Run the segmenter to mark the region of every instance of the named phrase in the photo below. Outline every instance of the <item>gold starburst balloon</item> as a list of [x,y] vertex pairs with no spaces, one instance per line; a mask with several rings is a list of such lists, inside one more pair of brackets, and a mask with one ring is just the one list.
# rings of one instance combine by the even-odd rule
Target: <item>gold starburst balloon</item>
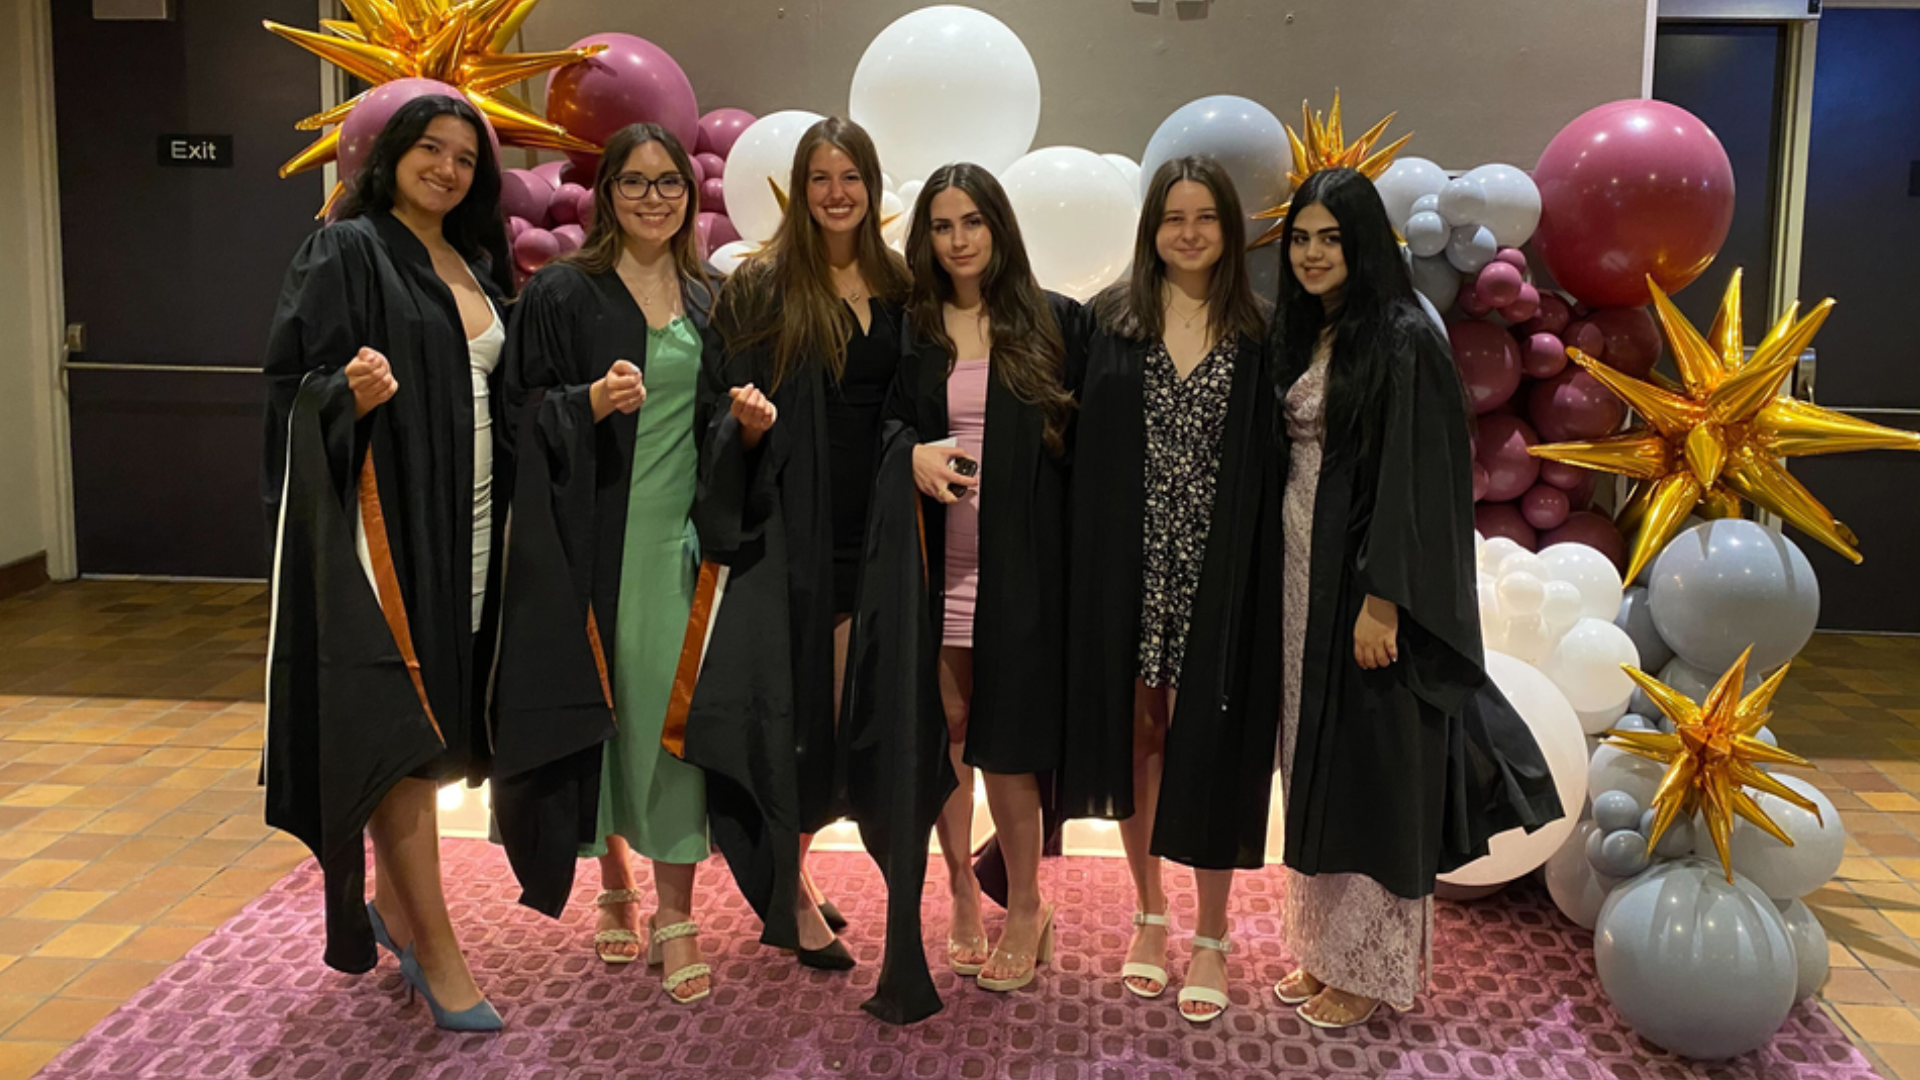
[[[1373,181],[1387,170],[1397,153],[1412,137],[1411,133],[1376,151],[1374,147],[1397,114],[1392,112],[1349,145],[1344,140],[1339,92],[1336,88],[1330,111],[1324,115],[1313,113],[1307,101],[1302,102],[1302,135],[1290,126],[1286,127],[1292,154],[1292,164],[1288,177],[1290,189],[1295,190],[1310,176],[1320,171],[1341,167],[1354,168]],[[1289,200],[1254,215],[1257,220],[1284,219],[1291,209]],[[1257,248],[1279,239],[1284,222],[1273,226],[1252,244]]]
[[1825,299],[1802,317],[1796,300],[1746,359],[1740,313],[1740,271],[1734,271],[1711,329],[1704,338],[1649,276],[1657,315],[1681,376],[1678,386],[1654,374],[1644,381],[1622,373],[1569,347],[1568,355],[1644,419],[1626,432],[1599,439],[1534,446],[1530,452],[1538,457],[1629,477],[1640,482],[1617,518],[1624,528],[1637,528],[1626,578],[1632,581],[1697,508],[1708,517],[1735,515],[1742,499],[1768,510],[1858,564],[1858,538],[1786,470],[1780,459],[1874,449],[1920,449],[1920,434],[1887,428],[1780,394],[1780,388],[1835,304]]
[[1785,665],[1744,698],[1740,694],[1751,646],[1699,704],[1632,665],[1624,670],[1675,724],[1675,733],[1608,730],[1608,744],[1668,766],[1650,804],[1655,813],[1647,844],[1651,849],[1678,817],[1700,811],[1730,883],[1734,880],[1729,847],[1735,815],[1744,818],[1790,847],[1795,843],[1744,789],[1753,787],[1820,816],[1818,805],[1758,767],[1763,764],[1808,765],[1807,760],[1761,741],[1755,735],[1771,718],[1770,704],[1790,665]]
[[[506,87],[535,75],[598,54],[605,45],[533,53],[504,51],[538,0],[342,0],[353,21],[322,20],[323,34],[264,21],[265,28],[374,85],[411,77],[435,79],[458,88],[489,119],[503,145],[591,153],[600,149],[540,116]],[[282,179],[336,159],[341,123],[364,98],[366,93],[297,122],[297,130],[331,129],[279,168]],[[340,194],[338,184],[328,203]]]

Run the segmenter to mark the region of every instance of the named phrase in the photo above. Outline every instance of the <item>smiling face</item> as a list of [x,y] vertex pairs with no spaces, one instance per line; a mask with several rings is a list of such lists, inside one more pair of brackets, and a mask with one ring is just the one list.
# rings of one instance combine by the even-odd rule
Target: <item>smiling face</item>
[[993,235],[973,198],[958,187],[948,187],[934,196],[929,207],[930,231],[933,253],[941,266],[954,281],[978,280],[986,271],[993,255]]
[[657,140],[641,144],[630,152],[621,170],[612,180],[612,199],[621,229],[631,238],[650,244],[664,244],[680,231],[687,218],[689,203],[687,196],[691,181],[681,173],[666,147]]
[[396,199],[404,209],[435,218],[442,217],[461,203],[471,187],[478,158],[478,142],[473,126],[457,116],[444,114],[434,118],[422,135],[401,159],[396,168]]
[[1288,238],[1289,258],[1293,272],[1302,289],[1311,295],[1337,303],[1347,281],[1348,271],[1341,239],[1339,222],[1323,204],[1315,203],[1300,210],[1295,219],[1293,231]]
[[851,235],[859,228],[869,210],[869,192],[853,159],[839,147],[823,143],[814,149],[809,159],[806,197],[810,214],[823,233]]
[[1170,187],[1156,237],[1156,250],[1167,269],[1194,272],[1206,272],[1218,262],[1225,249],[1216,199],[1205,184],[1183,179]]

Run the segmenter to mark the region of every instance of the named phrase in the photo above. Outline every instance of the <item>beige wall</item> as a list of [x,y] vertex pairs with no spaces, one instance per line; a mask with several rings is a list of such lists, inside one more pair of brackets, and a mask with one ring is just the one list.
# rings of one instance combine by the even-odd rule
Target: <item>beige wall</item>
[[[1324,108],[1335,86],[1341,89],[1352,133],[1397,109],[1394,133],[1416,132],[1408,151],[1458,170],[1498,160],[1530,168],[1552,135],[1580,112],[1609,100],[1640,96],[1647,39],[1647,0],[1227,0],[1139,3],[1126,0],[972,0],[1013,28],[1033,55],[1042,80],[1043,108],[1036,146],[1067,144],[1138,158],[1159,122],[1186,101],[1216,93],[1256,99],[1296,126],[1303,96]],[[708,0],[692,3],[638,3],[633,0],[562,0],[537,7],[523,31],[524,48],[558,48],[597,30],[635,33],[668,50],[689,74],[703,110],[732,105],[761,115],[785,107],[844,114],[851,75],[868,42],[894,18],[927,5],[915,0]]]

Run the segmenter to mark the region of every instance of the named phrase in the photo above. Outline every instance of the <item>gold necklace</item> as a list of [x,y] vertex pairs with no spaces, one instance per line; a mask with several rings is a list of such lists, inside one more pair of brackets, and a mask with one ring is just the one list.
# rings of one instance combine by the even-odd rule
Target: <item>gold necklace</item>
[[1202,300],[1192,313],[1182,316],[1175,304],[1169,298],[1168,309],[1170,313],[1181,320],[1183,329],[1191,329],[1194,320],[1208,308],[1208,301]]

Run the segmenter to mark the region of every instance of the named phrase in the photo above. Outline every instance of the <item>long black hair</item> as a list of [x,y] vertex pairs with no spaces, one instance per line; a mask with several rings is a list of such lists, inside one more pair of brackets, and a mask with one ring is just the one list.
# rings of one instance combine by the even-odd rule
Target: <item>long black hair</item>
[[[1321,205],[1336,219],[1347,275],[1333,327],[1326,411],[1329,453],[1350,453],[1363,461],[1379,446],[1385,386],[1395,365],[1411,364],[1411,350],[1423,344],[1439,348],[1435,330],[1418,301],[1393,228],[1374,184],[1356,169],[1338,168],[1314,173],[1294,193],[1281,242],[1292,248],[1298,215],[1309,206]],[[1323,299],[1304,290],[1295,274],[1290,257],[1285,256],[1276,319],[1282,386],[1288,385],[1309,367],[1327,316]]]
[[1166,271],[1156,243],[1172,187],[1181,182],[1200,183],[1214,197],[1224,250],[1213,267],[1207,296],[1210,335],[1218,339],[1236,333],[1259,339],[1266,330],[1266,314],[1251,285],[1246,252],[1246,217],[1235,188],[1224,168],[1210,156],[1189,155],[1164,162],[1152,176],[1139,219],[1129,280],[1106,289],[1094,299],[1094,311],[1103,330],[1125,339],[1155,341],[1163,337]]
[[472,184],[463,199],[442,218],[442,235],[467,261],[481,264],[503,295],[513,295],[513,274],[500,202],[502,185],[500,169],[486,125],[478,111],[463,98],[440,95],[424,95],[404,103],[386,123],[358,174],[352,179],[337,216],[341,220],[387,212],[396,205],[398,164],[423,136],[434,119],[444,115],[455,116],[472,126],[478,146]]
[[1003,187],[989,171],[968,162],[936,168],[918,195],[905,248],[913,279],[907,312],[914,331],[946,352],[950,372],[958,359],[955,345],[945,330],[944,305],[955,297],[953,281],[933,251],[931,204],[936,195],[953,188],[971,198],[992,238],[991,254],[980,283],[982,301],[991,321],[991,369],[1017,399],[1042,410],[1044,442],[1056,454],[1065,452],[1064,436],[1075,403],[1063,385],[1066,345],[1046,297],[1033,274],[1019,224]]

